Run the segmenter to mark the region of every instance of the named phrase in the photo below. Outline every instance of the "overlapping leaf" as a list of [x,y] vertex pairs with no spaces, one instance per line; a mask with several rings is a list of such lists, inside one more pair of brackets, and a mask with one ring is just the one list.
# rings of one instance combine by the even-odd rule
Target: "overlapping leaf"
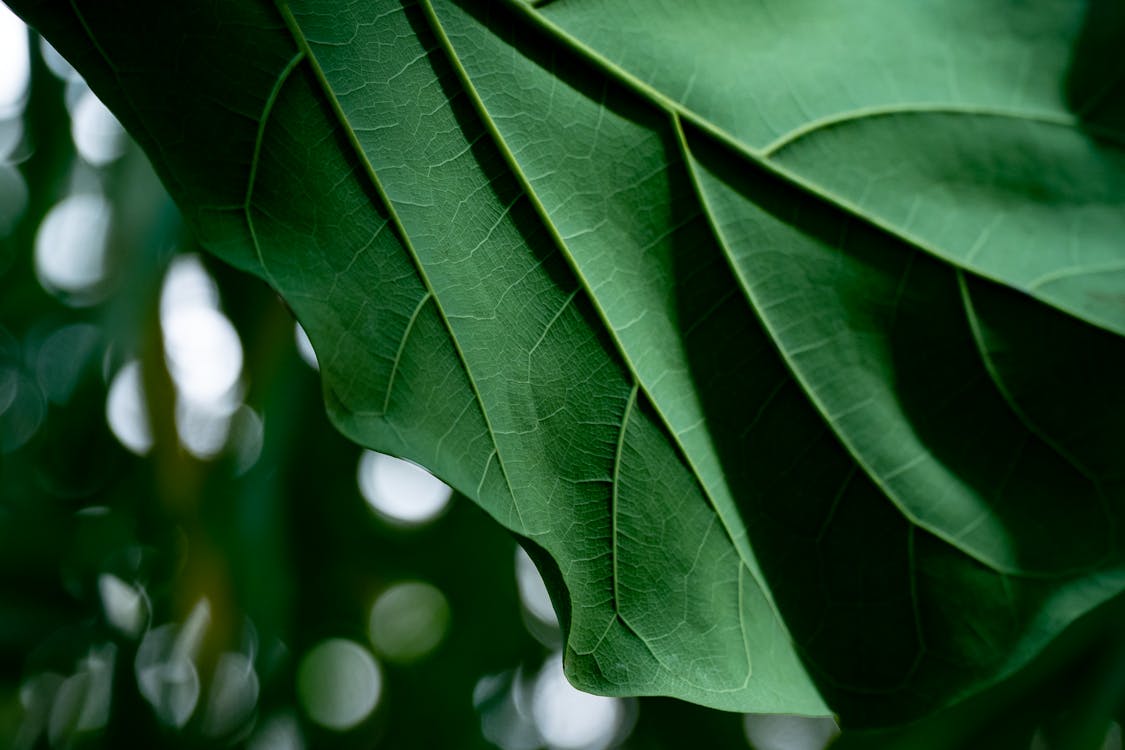
[[1123,25],[1110,5],[956,0],[925,3],[559,0],[534,6],[496,0],[210,2],[165,9],[132,2],[12,3],[69,55],[143,143],[212,251],[266,278],[291,304],[318,348],[331,416],[355,441],[426,464],[528,541],[547,571],[568,627],[567,670],[579,686],[605,693],[663,693],[738,711],[839,712],[851,723],[894,723],[954,701],[1021,667],[1067,625],[1120,590],[1122,403],[1115,382],[1125,328],[1125,183],[1118,73],[1088,63]]

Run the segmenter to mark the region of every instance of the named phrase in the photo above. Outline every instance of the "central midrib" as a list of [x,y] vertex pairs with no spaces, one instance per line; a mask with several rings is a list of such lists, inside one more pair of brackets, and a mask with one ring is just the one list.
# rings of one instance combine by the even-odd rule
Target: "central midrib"
[[737,552],[742,565],[746,567],[773,607],[772,595],[757,573],[757,564],[743,535],[736,534],[735,529],[742,524],[740,520],[729,518],[734,509],[724,509],[702,478],[689,452],[658,401],[636,369],[616,328],[612,325],[589,280],[553,221],[530,181],[500,133],[488,109],[459,59],[453,46],[429,0],[420,0],[432,28],[440,41],[485,126],[534,207],[538,216],[580,283],[603,325],[613,341],[618,356],[629,371],[635,390],[639,388],[659,416],[667,432],[684,458],[699,488],[722,523],[727,537]]
[[[422,262],[396,209],[349,121],[299,23],[286,2],[274,2],[299,49],[304,53],[314,73],[315,77],[337,120],[346,133],[348,140],[368,179],[386,208],[397,233],[407,251],[426,290],[427,295],[432,299],[473,391],[491,440],[499,467],[520,527],[517,531],[526,534],[528,530],[519,507],[516,494],[505,466],[503,453],[487,409],[460,343]],[[488,470],[488,463],[483,471]]]

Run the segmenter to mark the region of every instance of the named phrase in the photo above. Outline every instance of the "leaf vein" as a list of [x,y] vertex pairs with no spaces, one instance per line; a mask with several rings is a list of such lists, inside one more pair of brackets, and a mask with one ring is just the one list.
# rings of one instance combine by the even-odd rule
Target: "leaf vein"
[[410,255],[428,294],[432,296],[435,304],[451,342],[465,371],[479,409],[497,453],[497,461],[506,485],[521,530],[527,530],[516,493],[505,465],[496,434],[476,380],[473,376],[460,342],[438,297],[434,292],[434,287],[395,207],[352,127],[322,69],[301,26],[286,2],[275,0],[276,6],[297,45],[310,61],[316,78],[335,116],[346,134],[355,156],[361,164],[369,181],[382,201],[403,244]]

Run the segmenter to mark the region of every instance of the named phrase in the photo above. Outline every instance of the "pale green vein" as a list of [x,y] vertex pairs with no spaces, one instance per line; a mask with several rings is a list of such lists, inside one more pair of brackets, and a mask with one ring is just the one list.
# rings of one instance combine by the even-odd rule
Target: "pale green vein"
[[[639,392],[643,392],[661,418],[667,433],[671,434],[681,456],[685,458],[698,485],[722,524],[724,531],[734,546],[743,565],[750,570],[773,607],[772,599],[764,582],[759,579],[750,563],[753,559],[744,539],[734,534],[730,524],[734,522],[721,513],[711,493],[702,481],[690,457],[655,400],[644,386],[615,329],[593,292],[590,284],[531,185],[530,181],[506,143],[453,47],[429,0],[421,0],[421,4],[431,25],[489,133],[517,178],[548,232],[580,282],[605,328],[610,334],[620,357],[626,365],[633,383],[622,424],[614,467],[612,494],[612,521],[614,610],[618,618],[628,631],[642,643],[652,656],[665,670],[672,671],[656,654],[646,640],[625,618],[619,607],[616,542],[617,538],[618,473],[628,420],[634,408]],[[723,692],[700,685],[694,687],[711,692]],[[580,290],[576,290],[567,300],[565,307]]]
[[279,74],[268,96],[259,119],[249,173],[246,191],[242,209],[257,259],[271,285],[277,290],[281,288],[266,263],[251,212],[251,207],[266,129],[274,107],[287,80],[305,56],[304,51],[298,51]]
[[249,207],[260,161],[266,127],[274,106],[286,81],[296,67],[304,58],[304,51],[298,51],[290,60],[279,74],[268,96],[259,119],[258,128],[252,155],[244,208]]
[[[745,296],[767,330],[773,330],[761,309],[761,304],[754,293],[750,279],[735,257],[729,240],[717,222],[698,175],[692,153],[680,118],[674,112],[672,115],[679,145],[700,205],[722,250]],[[898,494],[892,491],[886,481],[891,475],[883,477],[866,462],[852,440],[838,429],[833,428],[833,433],[854,461],[863,468],[866,474],[910,522],[923,528],[986,565],[998,570],[995,563],[974,551],[962,549],[955,536],[926,522],[911,510]],[[830,412],[795,362],[791,353],[771,336],[776,349],[790,372],[806,394],[809,401],[827,424],[834,425]],[[899,473],[910,467],[900,467]]]
[[[720,519],[727,535],[743,561],[753,572],[755,568],[754,559],[744,534],[738,534],[737,512],[732,508],[723,508],[712,492],[700,478],[702,476],[681,439],[681,434],[672,428],[671,422],[637,371],[620,336],[620,331],[613,325],[594,291],[593,286],[574,256],[539,197],[530,180],[500,132],[490,112],[461,62],[451,41],[429,0],[422,0],[421,4],[434,31],[462,82],[463,87],[510,168],[528,197],[546,230],[578,279],[606,331],[610,334],[620,358],[624,363],[634,383],[640,387],[675,443],[679,454],[683,456],[710,505]],[[755,573],[755,579],[763,590],[768,592],[766,585]]]
[[984,334],[981,321],[972,300],[967,281],[962,273],[957,273],[958,282],[962,305],[965,312],[977,354],[992,383],[1004,400],[1007,405],[1029,432],[1033,434],[1050,447],[1087,479],[1098,487],[1098,479],[1081,462],[1077,457],[1070,455],[1068,451],[1056,442],[1046,433],[1040,429],[1036,423],[1019,405],[1013,394],[1009,390],[1000,375],[984,341]]
[[[388,380],[382,411],[382,417],[387,414],[394,384],[404,350],[418,318],[426,303],[434,297],[428,290],[417,304],[408,320],[406,328],[399,343]],[[487,475],[487,465],[485,473]]]
[[[583,60],[674,115],[688,121],[721,144],[755,164],[768,173],[839,209],[863,222],[931,255],[981,277],[1012,288],[1013,283],[988,269],[970,264],[963,258],[928,242],[892,222],[870,214],[859,204],[833,192],[771,159],[767,150],[752,147],[696,111],[664,94],[594,49],[575,38],[541,14],[532,6],[518,0],[494,0],[504,5]],[[1072,316],[1077,316],[1091,324],[1120,335],[1121,331],[1096,318],[1088,318],[1049,297],[1036,295],[1039,301]],[[1125,137],[1116,133],[1114,140],[1121,142]]]
[[757,151],[764,157],[769,158],[786,147],[821,130],[867,119],[900,115],[924,115],[928,114],[1007,119],[1050,126],[1085,130],[1119,146],[1125,141],[1125,135],[1115,130],[1080,121],[1077,117],[1057,112],[1024,110],[1014,110],[976,106],[925,102],[910,104],[902,104],[868,107],[836,113],[810,121],[782,135]]
[[1075,267],[1060,269],[1036,278],[1026,284],[1026,291],[1032,292],[1052,283],[1070,278],[1107,273],[1125,271],[1125,262],[1119,261],[1115,262],[1083,267]]
[[1105,514],[1112,538],[1116,537],[1116,520],[1102,482],[1078,457],[1074,455],[1042,429],[1038,424],[1020,405],[1003,380],[985,343],[981,320],[972,299],[965,276],[960,271],[957,275],[961,299],[977,354],[993,385],[1009,408],[1029,433],[1040,440],[1093,485]]
[[[724,533],[732,543],[739,556],[739,581],[745,569],[749,573],[779,618],[766,585],[759,577],[752,564],[753,560],[744,537],[736,534],[731,526],[738,522],[728,517],[700,477],[692,459],[666,415],[637,372],[619,336],[620,331],[611,324],[588,279],[539,198],[529,179],[498,129],[492,116],[460,60],[429,0],[421,1],[434,30],[446,51],[475,107],[511,169],[517,177],[555,243],[576,275],[630,373],[633,384],[623,419],[615,461],[612,492],[612,515],[614,610],[624,626],[645,645],[649,652],[665,669],[669,669],[624,616],[619,605],[616,541],[620,483],[618,475],[628,422],[642,392],[660,417],[666,432],[670,435],[713,511]],[[747,673],[740,688],[717,690],[701,685],[695,686],[710,692],[730,692],[745,688],[751,677],[750,645],[743,637],[743,647],[747,662]],[[739,588],[739,620],[743,624],[742,592]]]
[[745,615],[746,609],[744,598],[744,574],[749,573],[757,586],[757,578],[752,570],[741,560],[738,566],[737,591],[737,603],[739,622],[747,667],[746,674],[742,687],[744,688],[748,686],[753,675],[753,663],[746,619]]
[[497,463],[506,486],[522,532],[528,532],[519,506],[488,411],[461,345],[421,260],[395,207],[348,119],[302,29],[287,3],[278,1],[275,4],[295,42],[307,58],[323,93],[374,189],[383,203],[402,242],[411,257],[428,295],[433,297],[434,303],[452,344],[465,371],[495,450]]
[[636,406],[638,396],[639,386],[635,383],[631,389],[623,416],[614,458],[611,494],[611,553],[613,580],[613,592],[614,610],[624,619],[620,611],[618,562],[618,513],[620,502],[620,473],[629,421]]

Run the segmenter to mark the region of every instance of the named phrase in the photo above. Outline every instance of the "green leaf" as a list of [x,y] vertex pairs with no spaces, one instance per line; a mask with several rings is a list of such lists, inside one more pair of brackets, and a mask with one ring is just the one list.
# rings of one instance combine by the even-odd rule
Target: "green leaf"
[[207,2],[167,8],[129,2],[12,2],[73,61],[141,142],[210,251],[264,278],[289,302],[317,348],[332,421],[354,441],[425,464],[526,540],[549,572],[567,632],[566,670],[578,687],[608,694],[665,694],[729,710],[840,714],[850,724],[892,725],[951,704],[1019,670],[1076,619],[1122,591],[1122,401],[1112,377],[1125,353],[1125,226],[1120,75],[1093,64],[1125,22],[1109,5],[955,0],[921,3],[567,0],[528,5],[511,0]]
[[710,0],[702,13],[698,3],[594,0],[558,1],[545,5],[537,20],[570,47],[582,46],[586,53],[743,153],[834,204],[952,264],[1013,286],[1101,327],[1125,334],[1125,310],[1120,297],[1125,265],[1119,240],[1125,227],[1121,196],[1125,193],[1125,113],[1120,66],[1111,65],[1125,10],[1115,3],[1054,1],[1029,4],[1008,1],[940,0],[903,4],[870,0],[747,3],[740,0]]

